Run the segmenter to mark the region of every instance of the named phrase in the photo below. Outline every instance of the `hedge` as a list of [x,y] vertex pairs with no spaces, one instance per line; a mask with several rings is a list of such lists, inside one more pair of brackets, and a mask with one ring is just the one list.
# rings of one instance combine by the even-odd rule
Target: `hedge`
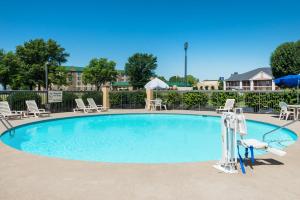
[[63,94],[62,98],[62,102],[58,103],[51,103],[51,112],[70,112],[74,110],[72,109],[76,107],[75,99],[78,98],[78,94],[77,96],[76,93],[64,91]]
[[26,104],[25,101],[28,100],[35,100],[38,106],[41,107],[41,103],[42,99],[40,95],[38,93],[34,92],[13,92],[7,97],[7,101],[8,101],[12,110],[19,110],[17,111],[27,110]]
[[146,93],[145,91],[133,91],[131,92],[111,92],[109,96],[110,98],[110,104],[112,108],[141,108],[145,107],[145,103]]
[[297,94],[296,90],[287,90],[289,91],[279,92],[273,92],[265,93],[253,92],[245,93],[245,98],[244,96],[245,104],[245,105],[251,108],[253,108],[254,112],[257,112],[263,109],[269,109],[271,108],[275,110],[275,111],[279,111],[279,102],[282,101],[286,102],[288,104],[297,104]]
[[240,96],[238,92],[214,92],[211,94],[210,101],[211,99],[211,104],[216,107],[224,106],[226,101],[226,99],[235,99],[235,103],[237,104],[241,101],[243,100],[243,96],[241,94]]
[[87,91],[89,92],[85,92],[82,96],[83,101],[87,104],[88,104],[87,99],[88,98],[93,98],[95,102],[97,105],[101,105],[102,103],[102,93],[98,91]]
[[188,93],[184,93],[182,99],[183,97],[183,102],[186,108],[190,109],[196,107],[203,106],[207,105],[208,101],[208,95],[206,93],[192,92],[186,92]]

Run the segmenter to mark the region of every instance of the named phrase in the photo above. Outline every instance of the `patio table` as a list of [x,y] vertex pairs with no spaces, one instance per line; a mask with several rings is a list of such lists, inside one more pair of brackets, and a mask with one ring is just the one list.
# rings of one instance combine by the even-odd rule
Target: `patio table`
[[290,109],[293,109],[294,111],[294,120],[298,120],[298,116],[299,112],[298,110],[300,109],[300,105],[288,105],[289,110]]

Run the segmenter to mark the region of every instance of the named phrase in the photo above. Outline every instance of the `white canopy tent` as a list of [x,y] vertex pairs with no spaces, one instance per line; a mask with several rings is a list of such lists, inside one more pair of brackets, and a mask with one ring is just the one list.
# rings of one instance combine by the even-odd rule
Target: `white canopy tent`
[[[144,87],[147,89],[153,89],[151,90],[157,89],[155,90],[162,89],[169,89],[169,88],[168,84],[161,80],[157,78],[155,78],[153,79],[147,83]],[[157,90],[156,92],[156,99],[157,97]]]
[[147,89],[169,89],[169,86],[163,81],[157,78],[155,78],[153,79],[147,83],[144,87]]

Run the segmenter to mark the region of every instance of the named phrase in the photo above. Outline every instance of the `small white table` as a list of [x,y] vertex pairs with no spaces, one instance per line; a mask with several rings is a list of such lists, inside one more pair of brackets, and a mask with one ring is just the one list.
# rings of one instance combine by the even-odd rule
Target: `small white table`
[[300,109],[300,105],[288,105],[289,110],[290,109],[293,109],[294,111],[294,120],[298,120],[298,113],[299,115],[298,110]]

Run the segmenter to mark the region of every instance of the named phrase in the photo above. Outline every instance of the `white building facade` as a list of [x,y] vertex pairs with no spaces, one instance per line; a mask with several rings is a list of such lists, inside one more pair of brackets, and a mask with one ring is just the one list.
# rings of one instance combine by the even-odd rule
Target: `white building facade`
[[273,75],[272,74],[271,68],[266,67],[268,68],[258,68],[254,70],[245,73],[239,74],[236,72],[229,77],[229,78],[224,81],[224,90],[238,90],[259,91],[271,91],[276,90],[276,88]]

